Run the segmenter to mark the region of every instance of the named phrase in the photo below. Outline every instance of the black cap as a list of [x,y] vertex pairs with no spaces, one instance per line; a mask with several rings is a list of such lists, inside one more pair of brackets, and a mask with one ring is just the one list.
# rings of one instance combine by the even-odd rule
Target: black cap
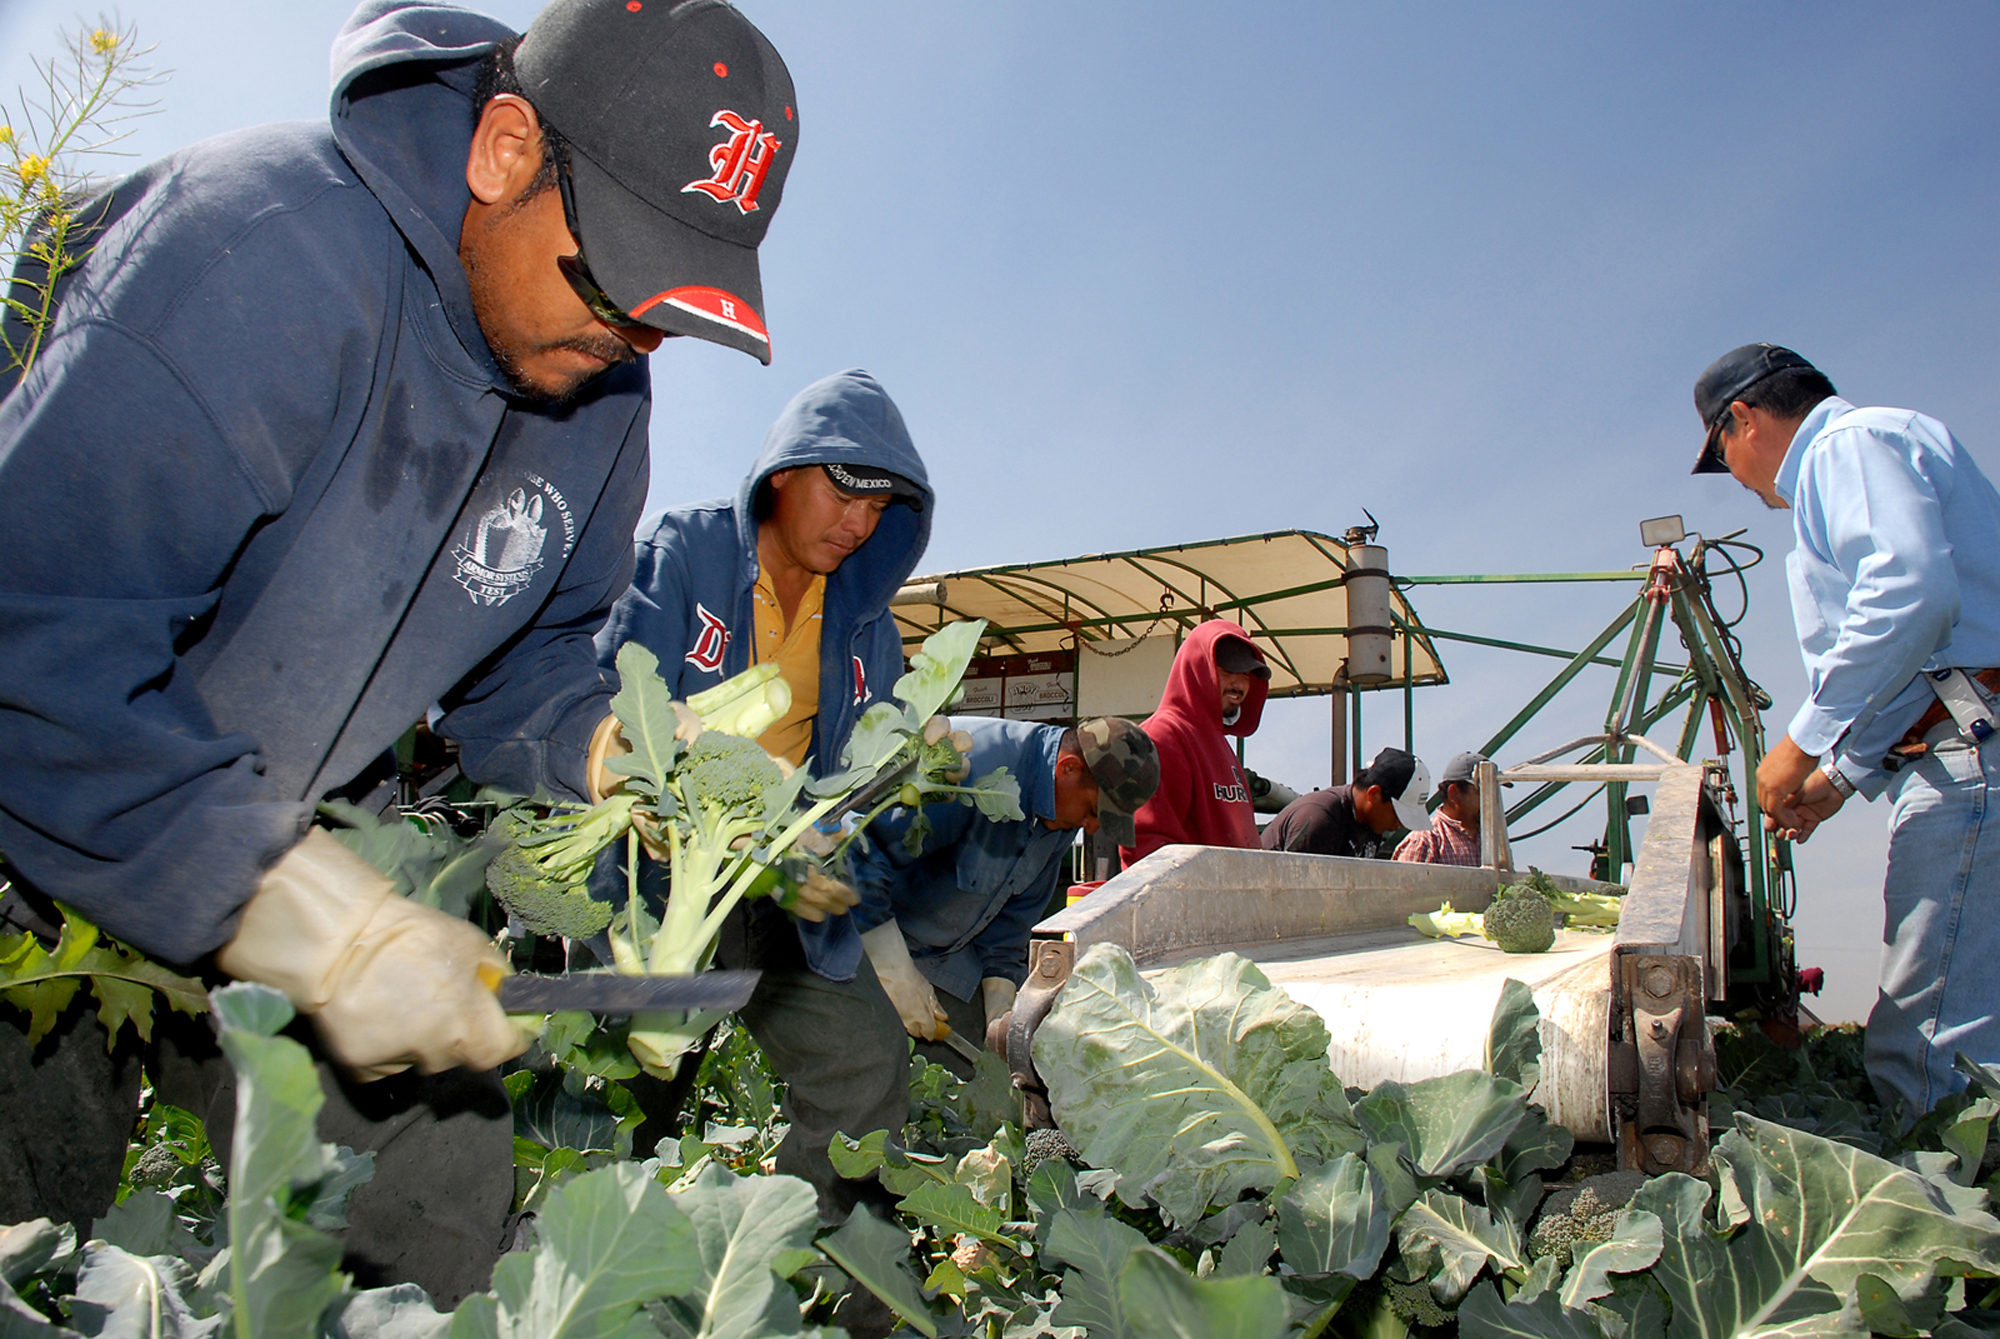
[[[1477,785],[1477,765],[1490,761],[1485,755],[1472,751],[1457,754],[1450,760],[1437,780],[1436,796],[1442,796],[1447,785],[1454,782]],[[1511,788],[1513,783],[1502,780],[1501,785]]]
[[1214,656],[1217,667],[1224,672],[1250,675],[1268,681],[1271,677],[1271,672],[1261,653],[1249,641],[1226,635],[1215,642]]
[[553,0],[532,23],[515,57],[525,98],[566,139],[581,244],[593,277],[615,304],[637,320],[669,333],[704,338],[770,361],[757,251],[779,202],[798,138],[798,115],[791,77],[780,56],[762,34],[725,0]]
[[875,466],[847,463],[824,462],[821,467],[835,487],[850,495],[863,496],[887,494],[919,513],[924,510],[924,493],[912,481],[901,475]]
[[1729,406],[1751,387],[1779,371],[1794,369],[1814,370],[1813,365],[1790,349],[1765,342],[1738,347],[1711,364],[1698,379],[1694,392],[1696,408],[1708,432],[1691,474],[1730,472],[1720,447],[1719,438]]

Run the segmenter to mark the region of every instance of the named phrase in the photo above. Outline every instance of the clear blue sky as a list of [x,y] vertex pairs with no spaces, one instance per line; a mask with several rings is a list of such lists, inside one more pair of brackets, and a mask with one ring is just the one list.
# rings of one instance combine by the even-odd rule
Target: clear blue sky
[[[1295,527],[1337,532],[1373,510],[1398,572],[1604,569],[1643,560],[1636,522],[1669,511],[1711,535],[1745,526],[1774,556],[1756,576],[1744,636],[1751,671],[1777,697],[1779,730],[1804,691],[1780,571],[1790,527],[1728,481],[1686,475],[1699,434],[1689,387],[1712,357],[1754,338],[1786,342],[1817,362],[1851,400],[1918,407],[1949,422],[1990,472],[2000,467],[1995,138],[2000,119],[2000,12],[1987,5],[1734,4],[1606,5],[812,3],[744,0],[793,69],[802,113],[800,153],[763,260],[775,364],[683,340],[655,356],[654,507],[731,491],[781,404],[805,382],[847,365],[875,371],[903,407],[941,497],[927,571]],[[124,0],[119,8],[176,72],[130,146],[144,157],[240,124],[325,115],[327,45],[349,8],[338,0]],[[1872,1001],[1886,805],[1854,805],[1800,854],[1802,960],[1829,968],[1829,1015],[1854,1017]],[[1445,646],[1452,685],[1418,695],[1416,744],[1434,766],[1483,738],[1527,698],[1553,663]],[[1597,586],[1509,592],[1416,592],[1435,626],[1576,647],[1612,618],[1623,594]],[[1276,708],[1250,746],[1251,764],[1304,790],[1328,777],[1323,701]],[[0,90],[14,89],[76,11],[67,3],[0,0]],[[1610,690],[1608,670],[1520,744],[1524,752],[1594,728]],[[1528,859],[1576,871],[1581,820],[1527,846]],[[1368,743],[1400,742],[1400,710],[1373,712]],[[538,6],[509,2],[491,9],[521,27]]]

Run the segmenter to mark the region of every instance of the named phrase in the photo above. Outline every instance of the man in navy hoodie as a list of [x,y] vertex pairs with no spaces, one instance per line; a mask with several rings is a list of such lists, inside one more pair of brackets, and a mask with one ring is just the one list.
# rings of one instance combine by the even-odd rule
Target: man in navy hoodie
[[[331,1074],[321,1136],[376,1153],[375,1178],[351,1204],[346,1266],[366,1282],[413,1278],[446,1304],[485,1284],[513,1191],[506,1101],[491,1068],[523,1045],[480,976],[494,956],[480,931],[396,896],[387,882],[310,821],[324,796],[381,801],[385,750],[432,705],[469,778],[526,793],[585,796],[586,750],[616,685],[597,665],[591,638],[632,573],[631,537],[648,482],[649,379],[644,359],[668,334],[703,337],[769,359],[756,255],[796,147],[797,108],[784,62],[758,31],[721,0],[555,0],[522,39],[487,18],[440,4],[366,0],[335,43],[332,124],[263,126],[188,147],[112,186],[90,206],[89,259],[66,278],[39,359],[0,394],[0,844],[15,884],[7,919],[45,930],[57,900],[156,957],[278,987],[309,1017]],[[86,1224],[110,1204],[140,1077],[80,1006],[32,1053],[11,1012],[0,1023],[0,1222],[46,1213]],[[228,1141],[229,1077],[202,1032],[165,1021],[146,1066],[161,1097],[204,1114],[218,1148]]]
[[[854,723],[872,701],[888,695],[905,664],[889,600],[913,571],[928,542],[933,498],[925,469],[896,406],[873,376],[857,368],[824,378],[801,391],[781,413],[736,497],[668,510],[641,537],[634,581],[597,638],[601,661],[608,666],[627,640],[650,648],[676,698],[699,692],[758,663],[779,662],[793,694],[794,709],[759,740],[767,750],[819,775],[836,770]],[[858,1137],[885,1128],[899,1134],[907,1119],[907,1050],[902,1024],[875,977],[849,915],[793,921],[766,900],[744,904],[725,926],[716,957],[725,966],[763,970],[757,992],[739,1014],[788,1088],[785,1116],[792,1126],[775,1159],[779,1171],[805,1178],[819,1190],[822,1216],[836,1222],[851,1208],[858,1187],[835,1174],[825,1149],[835,1131]]]

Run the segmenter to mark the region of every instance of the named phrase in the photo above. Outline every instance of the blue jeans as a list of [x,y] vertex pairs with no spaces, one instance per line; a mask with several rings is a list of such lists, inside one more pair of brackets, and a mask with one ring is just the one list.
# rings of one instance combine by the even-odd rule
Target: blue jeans
[[2000,825],[1991,810],[2000,788],[2000,740],[1975,751],[1952,740],[1903,770],[1893,785],[1880,994],[1868,1020],[1865,1051],[1868,1074],[1883,1101],[1903,1100],[1914,1118],[1966,1083],[1951,1067],[1958,1052],[1985,1063],[2000,1063]]

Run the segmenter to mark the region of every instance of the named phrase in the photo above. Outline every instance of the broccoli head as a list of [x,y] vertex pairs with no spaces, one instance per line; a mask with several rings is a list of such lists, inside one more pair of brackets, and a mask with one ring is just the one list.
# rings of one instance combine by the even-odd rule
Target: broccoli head
[[1055,1128],[1041,1128],[1028,1131],[1025,1137],[1025,1153],[1021,1162],[1021,1174],[1024,1180],[1030,1179],[1044,1163],[1058,1161],[1080,1161],[1080,1153],[1064,1132]]
[[1579,1189],[1568,1205],[1559,1212],[1544,1214],[1533,1229],[1528,1244],[1531,1257],[1538,1259],[1554,1255],[1560,1269],[1568,1269],[1576,1255],[1588,1250],[1593,1245],[1610,1239],[1614,1233],[1619,1209],[1605,1206],[1599,1199],[1594,1188],[1587,1186]]
[[1427,1282],[1421,1280],[1408,1283],[1386,1276],[1382,1281],[1385,1295],[1394,1314],[1407,1325],[1429,1328],[1442,1328],[1453,1323],[1455,1313],[1444,1309],[1439,1305]]
[[784,771],[754,739],[711,730],[703,732],[689,747],[674,772],[686,800],[730,813],[758,813],[763,808],[765,792],[785,780]]
[[1550,901],[1539,892],[1520,886],[1504,888],[1482,916],[1482,933],[1508,953],[1539,953],[1548,951],[1555,941],[1555,917]]
[[512,917],[533,934],[572,939],[584,939],[605,929],[612,919],[613,907],[590,897],[587,886],[588,865],[582,871],[584,877],[567,883],[536,860],[532,848],[510,845],[486,867],[486,882],[490,891]]

